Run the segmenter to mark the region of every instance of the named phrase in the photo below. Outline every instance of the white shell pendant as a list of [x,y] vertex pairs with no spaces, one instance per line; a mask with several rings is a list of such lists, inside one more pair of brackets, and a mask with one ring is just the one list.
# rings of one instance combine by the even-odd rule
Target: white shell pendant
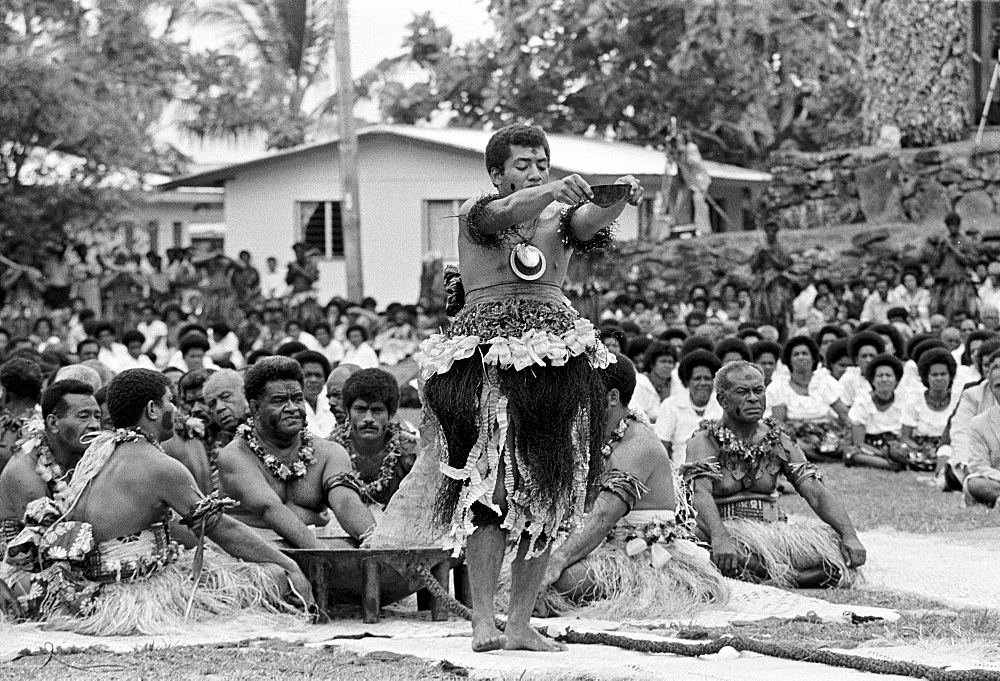
[[545,273],[547,263],[544,253],[539,249],[527,242],[523,242],[515,247],[510,253],[510,266],[515,275],[525,281],[535,281]]

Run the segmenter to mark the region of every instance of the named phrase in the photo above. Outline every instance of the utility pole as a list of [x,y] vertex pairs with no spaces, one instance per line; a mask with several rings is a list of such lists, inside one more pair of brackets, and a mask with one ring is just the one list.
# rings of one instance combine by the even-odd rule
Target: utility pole
[[347,299],[360,305],[364,294],[358,192],[358,145],[353,113],[355,95],[350,63],[350,41],[348,0],[335,0],[334,23],[334,52],[338,101],[340,180],[342,189],[341,210],[341,222],[343,234]]

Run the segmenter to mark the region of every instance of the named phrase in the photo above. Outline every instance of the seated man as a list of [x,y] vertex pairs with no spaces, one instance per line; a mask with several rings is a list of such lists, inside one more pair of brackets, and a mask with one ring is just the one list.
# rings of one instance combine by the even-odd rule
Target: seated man
[[997,425],[1000,421],[1000,365],[994,364],[988,371],[986,382],[995,401],[991,407],[971,419],[968,429],[968,445],[969,451],[968,474],[964,481],[965,498],[968,504],[983,504],[993,507],[1000,496],[1000,434],[997,429]]
[[162,444],[166,453],[184,465],[196,480],[199,489],[206,495],[218,488],[217,454],[211,446],[214,438],[212,431],[213,422],[205,402],[204,386],[212,371],[204,368],[187,372],[181,378],[178,385],[179,409],[174,413],[173,436]]
[[401,482],[411,469],[419,449],[418,437],[402,429],[395,417],[399,400],[399,386],[392,374],[380,369],[363,369],[351,376],[343,386],[343,403],[347,413],[347,422],[334,431],[332,439],[343,447],[349,454],[352,470],[338,477],[336,482],[356,490],[377,519],[398,489]]
[[347,416],[346,411],[343,405],[343,387],[347,380],[356,373],[362,369],[356,365],[350,364],[341,364],[331,372],[326,385],[327,396],[331,410],[340,426],[344,425],[347,420]]
[[250,411],[244,393],[244,380],[239,372],[229,369],[223,369],[212,374],[204,384],[203,396],[218,433],[215,439],[216,448],[220,449],[230,443],[235,436],[237,428],[245,422]]
[[24,437],[28,424],[38,416],[38,406],[43,380],[41,369],[37,362],[23,357],[14,357],[0,366],[0,388],[2,388],[2,408],[0,408],[0,473],[13,455],[15,444]]
[[[800,449],[773,419],[762,419],[766,404],[763,373],[754,364],[734,361],[718,371],[715,390],[723,410],[722,420],[705,422],[688,443],[688,458],[682,472],[692,489],[699,535],[711,544],[713,560],[725,576],[789,587],[848,586],[853,582],[856,569],[866,561],[866,553],[846,512],[823,484],[820,469],[807,461]],[[788,525],[776,502],[778,476],[783,474],[829,528],[815,523]]]
[[[190,616],[199,619],[207,615],[235,614],[249,608],[271,612],[282,612],[289,584],[307,605],[311,604],[310,586],[294,561],[258,538],[250,529],[223,514],[232,500],[201,496],[188,470],[163,453],[158,440],[171,436],[174,410],[166,377],[144,368],[123,371],[108,387],[108,406],[116,431],[99,435],[78,463],[72,482],[52,499],[39,499],[29,505],[25,519],[32,522],[7,548],[8,583],[28,617],[47,620],[49,627],[94,635],[120,635],[161,633],[176,627]],[[172,509],[200,540],[206,536],[230,555],[199,546],[192,564],[181,558],[181,550],[170,538],[166,523]]]
[[657,436],[641,417],[627,408],[637,380],[634,366],[624,355],[616,354],[617,362],[604,369],[608,391],[608,441],[604,448],[605,467],[599,495],[587,515],[582,529],[572,534],[551,556],[542,585],[553,587],[539,599],[558,611],[562,604],[552,597],[553,591],[575,605],[607,599],[611,617],[670,616],[701,602],[724,602],[728,597],[727,586],[705,551],[694,544],[694,518],[676,513],[677,502],[671,459]]
[[[963,489],[964,480],[969,473],[969,463],[971,459],[971,423],[975,417],[988,411],[997,404],[988,380],[984,378],[965,386],[956,386],[961,392],[958,404],[950,418],[937,453],[939,469],[944,471],[946,489]],[[986,377],[1000,356],[1000,338],[993,337],[982,342],[972,355],[981,376]]]
[[222,490],[242,504],[233,515],[258,530],[265,538],[299,548],[321,548],[311,525],[326,525],[325,510],[332,509],[342,528],[354,540],[359,540],[374,524],[374,518],[356,491],[336,482],[342,475],[352,472],[351,460],[342,445],[314,438],[306,428],[302,369],[292,358],[273,356],[259,360],[246,373],[244,390],[249,406],[250,419],[239,428],[233,441],[219,452],[219,468]]
[[57,492],[65,488],[72,473],[90,441],[100,430],[101,411],[94,396],[93,387],[79,380],[64,380],[53,383],[43,393],[41,402],[43,422],[40,429],[31,429],[19,443],[11,460],[0,476],[0,558],[4,555],[7,542],[12,541],[21,531],[26,508],[30,502],[43,497],[54,498]]

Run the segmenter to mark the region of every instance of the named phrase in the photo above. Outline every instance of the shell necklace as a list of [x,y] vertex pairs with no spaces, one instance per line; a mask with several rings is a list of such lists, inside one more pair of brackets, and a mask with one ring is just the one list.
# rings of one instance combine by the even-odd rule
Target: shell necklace
[[547,266],[547,261],[543,252],[530,243],[530,238],[534,236],[539,218],[535,218],[529,225],[531,237],[522,236],[522,241],[513,248],[510,254],[510,266],[514,274],[521,279],[527,281],[533,281],[538,279],[545,273]]

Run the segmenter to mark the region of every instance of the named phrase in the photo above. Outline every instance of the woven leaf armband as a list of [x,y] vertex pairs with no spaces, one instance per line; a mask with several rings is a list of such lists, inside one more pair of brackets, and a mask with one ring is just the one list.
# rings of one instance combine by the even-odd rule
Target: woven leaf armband
[[627,512],[631,512],[632,508],[640,501],[643,495],[650,490],[635,476],[619,469],[611,469],[604,473],[600,481],[600,491],[608,491],[621,499],[627,506]]
[[325,485],[324,494],[328,495],[329,491],[336,488],[341,487],[348,489],[357,493],[363,502],[369,503],[373,501],[369,493],[365,484],[355,472],[342,472],[329,479]]
[[490,212],[487,207],[491,203],[502,198],[499,194],[483,195],[474,202],[464,219],[468,229],[468,239],[473,243],[484,248],[500,248],[506,243],[510,242],[516,234],[520,232],[521,226],[516,224],[491,234],[484,233],[481,228],[490,218]]
[[812,478],[820,482],[823,480],[823,474],[820,468],[813,463],[809,462],[802,462],[788,465],[788,472],[787,477],[790,483],[797,489],[802,482],[808,478]]
[[583,203],[565,208],[560,212],[559,229],[563,244],[578,253],[584,254],[597,251],[610,250],[614,248],[617,242],[616,233],[616,223],[607,226],[598,231],[590,240],[582,241],[575,235],[571,224],[573,216],[578,209],[587,203]]
[[689,463],[686,463],[681,467],[680,472],[683,479],[692,487],[695,480],[699,478],[706,478],[714,482],[722,479],[721,467],[717,462],[709,460],[701,460]]

